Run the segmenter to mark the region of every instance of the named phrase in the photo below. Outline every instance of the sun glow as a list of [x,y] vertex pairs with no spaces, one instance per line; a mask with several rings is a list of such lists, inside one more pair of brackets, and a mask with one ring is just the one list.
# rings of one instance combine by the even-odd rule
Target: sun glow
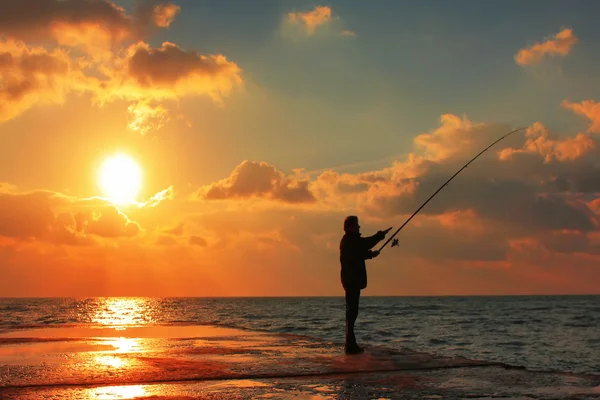
[[99,185],[104,194],[111,202],[122,205],[135,203],[141,187],[142,179],[142,175],[141,170],[137,163],[129,156],[122,154],[117,154],[105,160],[99,170]]

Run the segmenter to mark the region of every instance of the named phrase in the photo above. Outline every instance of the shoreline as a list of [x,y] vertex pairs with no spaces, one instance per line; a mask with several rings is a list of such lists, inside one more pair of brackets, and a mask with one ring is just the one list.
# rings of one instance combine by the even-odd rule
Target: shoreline
[[[537,391],[546,397],[555,392],[562,399],[568,391],[573,396],[600,396],[600,375],[588,375],[553,371],[530,371],[526,367],[456,357],[450,358],[427,353],[373,346],[363,355],[345,356],[341,344],[295,334],[281,334],[211,325],[161,325],[139,327],[47,327],[35,330],[23,330],[0,334],[0,398],[39,399],[50,395],[84,399],[89,390],[107,390],[118,387],[145,387],[142,391],[169,398],[165,393],[177,392],[177,396],[187,396],[191,393],[227,393],[235,396],[251,391],[253,399],[282,389],[281,398],[295,390],[300,390],[313,398],[321,398],[314,388],[324,384],[334,387],[350,382],[358,398],[368,398],[359,393],[363,387],[383,398],[394,398],[394,392],[406,396],[441,393],[458,398],[469,393],[495,394]],[[145,395],[126,397],[122,393],[101,398],[143,399]],[[330,396],[340,392],[340,388],[331,390]],[[523,381],[532,383],[523,387]]]
[[[138,338],[130,333],[123,335],[112,335],[88,336],[79,334],[76,338],[72,336],[56,337],[32,336],[22,336],[18,333],[35,332],[46,333],[51,331],[56,332],[61,330],[99,332],[108,330],[109,331],[123,332],[135,330],[151,330],[155,328],[164,328],[168,329],[188,327],[192,329],[200,328],[217,329],[225,329],[253,334],[254,333],[269,336],[278,336],[284,338],[295,338],[325,343],[343,350],[343,342],[326,339],[299,333],[293,333],[279,332],[266,329],[259,329],[228,324],[202,323],[183,321],[179,322],[157,322],[149,324],[128,324],[108,326],[100,324],[83,323],[61,324],[54,325],[48,324],[29,325],[12,328],[0,329],[0,346],[38,343],[87,341],[93,338],[127,337]],[[471,359],[461,355],[450,357],[439,352],[419,350],[403,346],[404,351],[411,353],[419,353],[426,354],[436,357],[462,359],[481,362],[510,369],[518,369],[525,370],[530,373],[552,373],[579,376],[600,377],[600,370],[596,373],[571,371],[567,370],[535,368],[525,365],[482,359]],[[377,344],[369,346],[380,349],[391,353],[398,352],[398,349],[382,344]],[[0,366],[2,360],[0,352]]]

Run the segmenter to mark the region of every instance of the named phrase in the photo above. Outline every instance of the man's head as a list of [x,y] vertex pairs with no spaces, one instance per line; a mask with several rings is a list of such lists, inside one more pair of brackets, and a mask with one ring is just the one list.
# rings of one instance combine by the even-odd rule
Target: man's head
[[360,231],[360,227],[357,216],[351,215],[352,216],[347,216],[344,221],[344,231],[347,232],[359,233]]

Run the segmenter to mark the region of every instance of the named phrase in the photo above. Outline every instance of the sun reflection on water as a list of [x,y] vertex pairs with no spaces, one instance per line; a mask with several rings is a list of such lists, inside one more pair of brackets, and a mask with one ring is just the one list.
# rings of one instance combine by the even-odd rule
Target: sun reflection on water
[[111,340],[107,343],[115,347],[115,353],[125,353],[138,352],[142,351],[142,347],[140,341],[140,339],[136,338],[125,338],[121,337]]
[[123,386],[101,387],[89,389],[89,394],[86,398],[93,399],[133,399],[147,396],[147,391],[145,385],[131,385],[129,386]]
[[[150,299],[140,298],[101,298],[90,316],[92,322],[101,326],[114,329],[118,331],[124,331],[128,328],[149,324],[154,321]],[[99,368],[120,369],[131,368],[133,359],[127,356],[130,354],[143,351],[143,338],[115,337],[113,338],[102,338],[103,343],[113,346],[115,350],[99,352],[93,359]],[[103,389],[112,391],[111,393],[103,392],[100,396],[108,396],[103,398],[129,398],[138,397],[145,394],[142,386],[123,386]]]
[[122,329],[127,326],[144,325],[153,322],[154,319],[150,309],[150,299],[140,298],[106,298],[101,300],[91,317],[94,323],[105,326],[112,326],[118,329]]
[[118,338],[104,339],[104,342],[114,347],[114,351],[107,351],[99,352],[99,355],[94,356],[94,361],[97,363],[107,367],[119,369],[129,367],[131,366],[131,361],[127,356],[132,353],[141,352],[145,351],[139,338],[128,338],[120,337]]
[[128,366],[128,361],[124,358],[119,357],[110,355],[103,355],[94,357],[94,361],[99,364],[109,367],[119,369]]

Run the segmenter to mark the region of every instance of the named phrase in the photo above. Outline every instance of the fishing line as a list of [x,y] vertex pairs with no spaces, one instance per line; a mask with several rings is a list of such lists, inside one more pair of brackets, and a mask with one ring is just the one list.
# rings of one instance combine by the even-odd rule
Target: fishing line
[[[449,182],[471,163],[487,150],[505,138],[512,134],[527,128],[523,127],[512,131],[506,134],[495,141],[479,153],[468,162],[453,175],[435,192],[411,215],[379,249],[378,251],[381,252],[384,247],[397,235],[400,231],[433,197],[445,187],[447,186]],[[392,245],[392,247],[399,244],[397,238]]]

